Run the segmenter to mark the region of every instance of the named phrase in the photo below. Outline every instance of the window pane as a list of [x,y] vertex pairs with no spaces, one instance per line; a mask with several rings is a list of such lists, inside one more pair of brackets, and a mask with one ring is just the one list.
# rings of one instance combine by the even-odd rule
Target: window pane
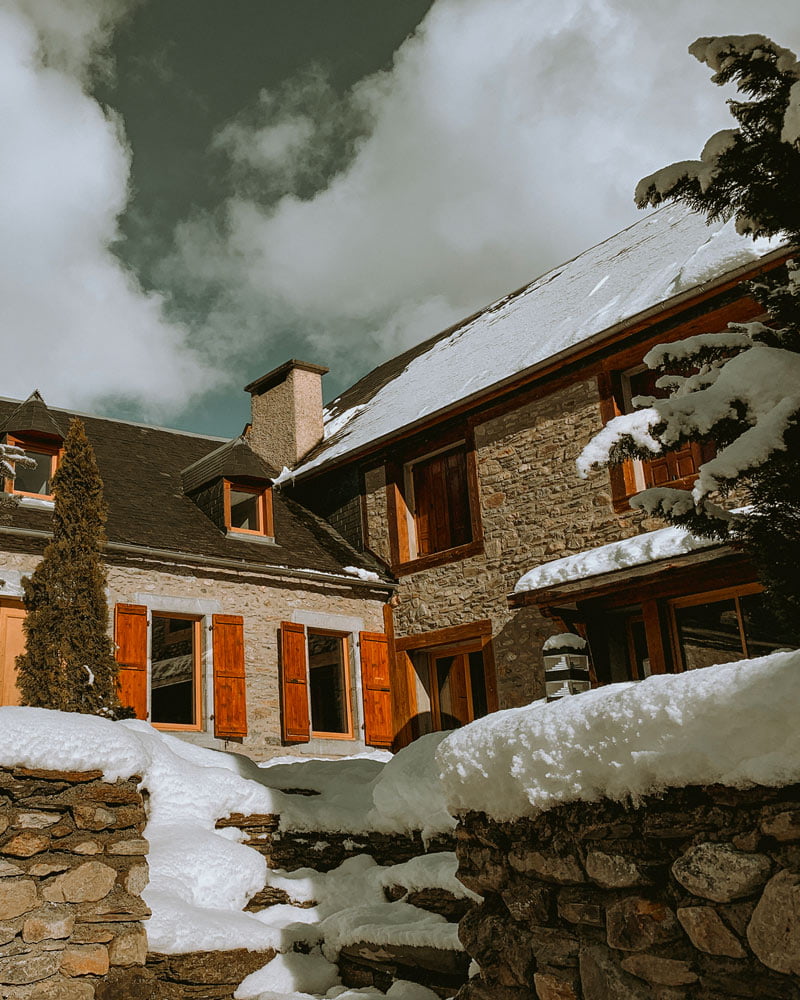
[[19,492],[50,496],[50,481],[52,465],[52,454],[38,452],[25,448],[25,452],[28,457],[36,462],[36,467],[24,470],[19,463],[16,468],[16,476],[14,482],[14,490]]
[[230,527],[254,531],[260,531],[259,514],[259,494],[247,491],[239,490],[232,487],[230,491],[230,500],[231,522]]
[[743,596],[740,601],[747,645],[748,656],[753,657],[763,656],[779,648],[796,648],[800,643],[800,629],[791,630],[777,621],[772,611],[767,597],[760,593]]
[[471,689],[473,708],[473,718],[480,718],[488,714],[488,706],[486,694],[485,671],[482,651],[478,650],[469,654],[469,665]]
[[344,637],[320,634],[309,630],[308,636],[309,669],[312,728],[313,732],[344,734],[348,733],[347,700]]
[[742,645],[735,602],[731,599],[674,609],[685,669],[691,669],[738,660],[746,655]]
[[151,669],[151,721],[155,723],[182,725],[196,725],[194,710],[196,677],[195,672],[196,651],[194,622],[187,619],[152,615]]
[[644,622],[637,619],[629,619],[628,623],[629,635],[629,654],[633,660],[630,676],[641,680],[651,675],[651,669]]

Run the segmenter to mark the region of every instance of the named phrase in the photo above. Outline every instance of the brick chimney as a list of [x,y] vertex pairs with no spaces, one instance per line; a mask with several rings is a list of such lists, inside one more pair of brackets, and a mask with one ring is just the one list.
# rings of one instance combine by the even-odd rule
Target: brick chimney
[[248,440],[254,451],[271,466],[280,470],[285,466],[292,468],[323,439],[322,376],[330,370],[324,367],[292,359],[246,386],[245,391],[251,393],[251,428]]

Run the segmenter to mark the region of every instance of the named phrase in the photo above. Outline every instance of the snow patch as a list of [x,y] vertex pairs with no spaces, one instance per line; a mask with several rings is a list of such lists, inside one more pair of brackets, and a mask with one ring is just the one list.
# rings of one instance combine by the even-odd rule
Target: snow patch
[[637,799],[675,786],[716,783],[741,788],[754,785],[777,786],[800,781],[800,731],[796,723],[796,691],[800,654],[796,650],[674,675],[655,675],[639,682],[610,685],[550,703],[540,701],[526,707],[498,712],[450,734],[436,753],[451,811],[481,810],[501,821],[534,814],[562,802]]

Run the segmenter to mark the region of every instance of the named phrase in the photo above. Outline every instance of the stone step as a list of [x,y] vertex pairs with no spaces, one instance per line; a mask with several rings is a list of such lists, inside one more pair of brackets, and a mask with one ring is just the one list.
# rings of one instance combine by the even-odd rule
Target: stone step
[[395,884],[386,887],[384,891],[387,901],[392,902],[400,900],[424,910],[441,915],[451,923],[458,923],[464,915],[476,905],[474,901],[455,894],[445,889],[428,887],[409,892],[405,886]]
[[399,979],[418,983],[427,987],[443,998],[451,997],[467,982],[470,959],[467,953],[426,947],[398,945],[377,945],[366,942],[359,942],[342,948],[337,961],[343,985],[353,988],[374,987],[385,992]]

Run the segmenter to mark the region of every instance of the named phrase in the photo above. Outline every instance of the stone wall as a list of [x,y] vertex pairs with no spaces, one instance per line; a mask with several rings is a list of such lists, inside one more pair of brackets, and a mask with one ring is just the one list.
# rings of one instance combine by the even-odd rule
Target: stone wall
[[[196,615],[202,619],[203,723],[199,732],[182,732],[183,738],[209,746],[243,752],[259,761],[287,750],[282,746],[279,675],[279,623],[314,614],[320,616],[316,624],[347,632],[384,631],[383,602],[345,585],[317,585],[310,581],[284,580],[207,570],[139,565],[119,559],[108,564],[109,627],[113,631],[113,609],[116,603],[146,604],[151,610]],[[213,738],[213,669],[210,626],[212,614],[243,615],[244,631],[248,733],[242,743]],[[298,752],[336,756],[363,750],[360,686],[357,649],[351,644],[351,697],[354,710],[356,740],[315,740],[299,748]],[[0,556],[1,597],[21,598],[20,577],[31,573],[40,560],[34,554],[2,552]]]
[[754,1000],[798,1000],[800,996],[800,784],[780,789],[736,790],[719,786],[683,788],[648,798],[636,806],[610,802],[565,804],[529,819],[499,824],[478,813],[464,816],[457,831],[460,880],[483,896],[482,904],[462,919],[459,932],[463,945],[480,965],[480,973],[459,994],[460,1000],[712,1000],[747,998]]
[[[508,609],[507,597],[520,577],[533,566],[663,525],[645,521],[635,513],[616,514],[612,508],[608,475],[599,475],[580,481],[575,470],[575,460],[586,443],[602,426],[596,380],[592,378],[568,386],[474,426],[484,551],[472,557],[404,576],[395,613],[395,631],[398,638],[490,618],[492,622],[500,708],[524,704],[544,693],[540,651],[543,640],[559,629],[534,608]],[[371,549],[388,560],[387,508],[384,470],[380,468],[365,473],[367,535]]]
[[148,943],[142,922],[150,913],[139,896],[148,881],[147,842],[141,837],[146,817],[136,778],[110,783],[102,780],[101,772],[73,773],[0,767],[0,998],[13,1000],[136,1000]]

